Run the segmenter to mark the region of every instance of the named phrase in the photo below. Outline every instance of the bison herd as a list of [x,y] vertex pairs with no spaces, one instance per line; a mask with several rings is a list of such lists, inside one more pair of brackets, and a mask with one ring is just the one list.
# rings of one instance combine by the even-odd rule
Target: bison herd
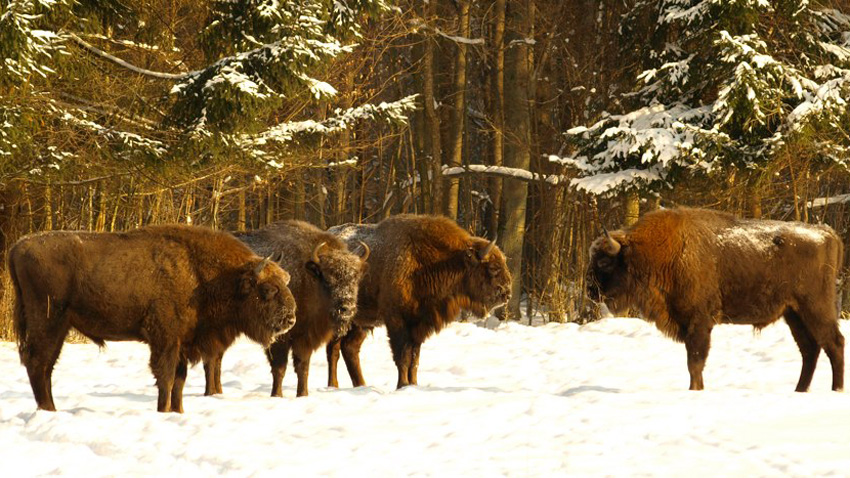
[[[400,214],[373,225],[343,225],[325,231],[302,221],[275,222],[259,230],[235,235],[194,226],[150,226],[126,233],[48,232],[24,237],[9,250],[8,265],[16,296],[14,322],[20,358],[27,371],[38,409],[55,410],[51,386],[52,372],[68,332],[72,327],[97,344],[131,339],[150,346],[150,364],[158,389],[157,411],[183,412],[182,396],[188,365],[203,361],[207,395],[221,393],[221,364],[225,351],[241,333],[264,346],[271,367],[273,396],[282,396],[282,383],[290,352],[297,377],[297,396],[307,396],[310,356],[326,344],[329,386],[338,387],[337,362],[341,354],[354,386],[366,385],[359,358],[360,348],[370,329],[385,325],[398,375],[397,387],[416,385],[421,344],[465,311],[481,316],[509,301],[512,280],[505,257],[493,241],[475,237],[445,217]],[[744,220],[709,210],[680,208],[649,213],[631,228],[602,234],[592,244],[586,279],[588,297],[616,312],[628,309],[655,323],[666,336],[685,343],[691,390],[703,389],[702,371],[708,354],[712,326],[722,323],[747,324],[759,328],[784,317],[800,350],[803,362],[797,390],[808,390],[821,348],[832,363],[832,389],[843,388],[843,336],[839,330],[836,285],[842,260],[842,242],[831,228],[786,222]]]

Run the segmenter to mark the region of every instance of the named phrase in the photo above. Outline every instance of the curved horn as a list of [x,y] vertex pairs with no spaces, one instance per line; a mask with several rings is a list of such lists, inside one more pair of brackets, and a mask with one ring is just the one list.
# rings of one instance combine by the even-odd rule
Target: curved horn
[[271,261],[271,255],[262,260],[254,270],[254,274],[255,276],[259,276],[260,274]]
[[499,235],[495,234],[493,239],[484,249],[480,250],[478,256],[480,261],[486,261],[489,257],[492,252],[493,248],[495,247],[498,236]]
[[314,263],[318,264],[320,263],[319,252],[326,244],[326,242],[321,242],[321,243],[317,245],[315,249],[313,250],[311,258]]
[[608,252],[612,255],[617,255],[621,249],[621,245],[614,239],[610,235],[606,228],[603,225],[603,231],[608,243],[608,247],[609,251]]
[[369,247],[366,243],[362,241],[358,241],[362,247],[364,251],[362,255],[360,257],[360,262],[365,263],[369,257],[371,253],[371,251]]

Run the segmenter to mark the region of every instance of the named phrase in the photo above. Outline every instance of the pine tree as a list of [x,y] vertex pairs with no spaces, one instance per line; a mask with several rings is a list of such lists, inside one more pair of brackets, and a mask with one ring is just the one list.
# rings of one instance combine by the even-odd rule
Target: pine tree
[[626,57],[637,59],[636,87],[622,99],[627,111],[621,114],[605,114],[595,125],[575,127],[566,133],[577,151],[571,157],[550,159],[577,169],[580,174],[572,183],[577,189],[598,195],[657,192],[672,186],[688,172],[722,175],[741,171],[754,186],[790,143],[821,164],[839,164],[848,168],[847,101],[850,96],[850,16],[808,0],[640,0],[622,20],[620,38]]

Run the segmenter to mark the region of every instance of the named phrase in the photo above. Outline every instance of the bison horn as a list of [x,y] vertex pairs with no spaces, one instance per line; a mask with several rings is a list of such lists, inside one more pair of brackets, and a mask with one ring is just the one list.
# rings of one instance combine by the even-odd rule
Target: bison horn
[[495,247],[497,238],[497,233],[493,239],[484,249],[480,250],[478,256],[480,261],[486,261],[489,257],[492,252],[493,248]]
[[606,228],[603,226],[604,235],[607,239],[608,243],[608,252],[612,255],[616,255],[619,253],[621,246],[616,240],[612,238]]
[[317,264],[319,264],[320,263],[319,252],[326,244],[326,242],[322,242],[316,246],[312,253],[312,261]]
[[272,256],[270,254],[269,256],[263,259],[254,270],[254,275],[259,276],[265,268],[271,261]]
[[358,241],[362,247],[363,248],[363,252],[361,256],[360,257],[361,262],[366,262],[371,253],[371,251],[369,247],[366,243],[362,241]]

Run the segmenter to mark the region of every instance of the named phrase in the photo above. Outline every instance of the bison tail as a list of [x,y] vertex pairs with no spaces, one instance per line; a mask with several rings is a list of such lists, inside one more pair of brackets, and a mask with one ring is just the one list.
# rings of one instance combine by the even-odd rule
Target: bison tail
[[27,330],[23,296],[15,265],[10,253],[8,264],[8,269],[12,280],[15,297],[15,302],[13,316],[13,324],[20,357],[23,361],[26,353],[26,341],[25,341]]

